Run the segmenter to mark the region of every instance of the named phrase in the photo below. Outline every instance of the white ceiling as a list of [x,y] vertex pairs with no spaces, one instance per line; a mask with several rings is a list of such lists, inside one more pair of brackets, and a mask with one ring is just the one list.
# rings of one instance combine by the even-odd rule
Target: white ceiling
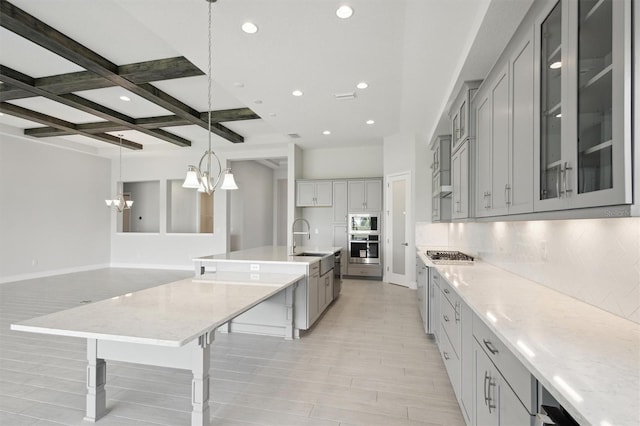
[[[246,137],[244,146],[295,142],[306,148],[351,145],[380,144],[384,137],[401,132],[419,133],[429,137],[444,125],[440,119],[447,107],[451,93],[464,80],[481,78],[487,73],[532,2],[528,0],[220,0],[213,4],[213,110],[248,106],[263,118],[223,124]],[[13,4],[119,65],[183,55],[206,73],[207,69],[207,0],[102,0],[98,2],[82,0],[11,0]],[[46,51],[4,29],[0,29],[0,63],[33,77],[80,71],[80,67]],[[133,117],[171,114],[165,110],[121,88],[107,88],[76,93]],[[207,109],[207,78],[202,76],[151,83],[200,112]],[[9,102],[73,122],[103,121],[98,118],[42,98],[31,98]],[[132,130],[124,136],[145,145],[144,151],[183,149]],[[117,148],[80,136],[50,139],[65,139],[86,146],[86,151],[109,156]],[[206,131],[194,125],[164,129],[193,141],[196,147],[207,139]],[[23,129],[42,125],[0,115],[0,124]],[[349,20],[338,19],[334,13],[338,6],[345,3],[353,6],[354,14]],[[244,34],[239,27],[248,19],[258,25],[260,31],[253,35]],[[230,148],[232,143],[214,136],[215,149]],[[356,92],[355,100],[335,100],[334,94]],[[362,80],[370,84],[368,89],[358,90],[355,85]],[[303,97],[291,96],[293,89],[303,90]],[[131,102],[119,101],[123,93],[132,98]],[[299,133],[300,139],[289,139],[288,133]],[[364,124],[369,119],[376,120],[374,125]]]

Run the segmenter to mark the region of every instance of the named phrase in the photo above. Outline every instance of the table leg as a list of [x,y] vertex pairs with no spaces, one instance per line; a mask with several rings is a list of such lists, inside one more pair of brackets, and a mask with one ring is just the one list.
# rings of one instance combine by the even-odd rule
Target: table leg
[[87,386],[86,409],[86,415],[85,420],[87,420],[95,422],[107,413],[106,406],[106,393],[104,388],[106,381],[106,363],[103,359],[97,358],[97,339],[87,339],[87,358],[88,362],[87,371]]
[[192,408],[191,426],[210,426],[209,397],[209,379],[210,357],[210,346],[214,339],[214,333],[213,331],[199,337],[198,345],[193,353],[192,362],[192,371],[193,375],[192,384]]
[[294,311],[295,289],[296,284],[290,286],[285,289],[286,320],[285,331],[285,340],[291,340],[297,337],[294,328]]

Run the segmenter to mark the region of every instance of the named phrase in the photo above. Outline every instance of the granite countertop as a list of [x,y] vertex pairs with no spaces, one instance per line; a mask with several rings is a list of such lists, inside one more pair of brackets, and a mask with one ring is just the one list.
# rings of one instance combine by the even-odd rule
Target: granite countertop
[[207,275],[206,279],[186,279],[151,288],[35,318],[11,325],[12,330],[58,335],[175,347],[183,346],[203,334],[209,332],[256,305],[304,278],[303,274],[255,273],[238,272],[220,272]]
[[581,425],[607,426],[640,424],[640,325],[521,277],[478,260],[472,265],[433,265],[425,255],[425,248],[420,248],[418,254],[428,267],[434,267],[458,292],[460,296],[553,396],[560,402]]
[[[319,261],[321,257],[290,255],[288,247],[282,246],[265,246],[261,247],[213,255],[205,256],[193,259],[195,261],[214,261],[218,260],[231,261],[246,262],[250,261],[255,262],[304,263],[310,264]],[[325,253],[329,255],[341,250],[341,247],[321,247],[301,246],[296,248],[296,253],[302,253],[306,252],[317,253]]]

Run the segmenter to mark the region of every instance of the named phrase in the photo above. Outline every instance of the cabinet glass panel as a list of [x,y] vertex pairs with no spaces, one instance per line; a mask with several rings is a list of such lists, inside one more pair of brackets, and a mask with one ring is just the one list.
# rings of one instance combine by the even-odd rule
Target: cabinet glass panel
[[612,0],[585,0],[578,3],[578,124],[578,193],[584,193],[612,188],[613,184],[612,173],[612,16]]
[[540,199],[558,198],[559,194],[561,159],[561,73],[562,68],[561,57],[561,35],[562,1],[558,3],[544,21],[541,28],[541,45],[542,49],[541,72],[541,153],[540,163],[541,171],[541,190]]

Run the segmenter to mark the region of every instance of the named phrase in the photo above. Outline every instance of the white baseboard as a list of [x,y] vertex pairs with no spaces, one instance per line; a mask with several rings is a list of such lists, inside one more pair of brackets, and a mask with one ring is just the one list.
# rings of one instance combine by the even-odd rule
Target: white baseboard
[[94,265],[89,265],[77,267],[57,269],[53,270],[32,273],[15,275],[4,277],[0,277],[0,284],[19,281],[53,276],[66,274],[78,272],[81,272],[99,269],[109,268],[111,266],[108,264],[96,264]]

